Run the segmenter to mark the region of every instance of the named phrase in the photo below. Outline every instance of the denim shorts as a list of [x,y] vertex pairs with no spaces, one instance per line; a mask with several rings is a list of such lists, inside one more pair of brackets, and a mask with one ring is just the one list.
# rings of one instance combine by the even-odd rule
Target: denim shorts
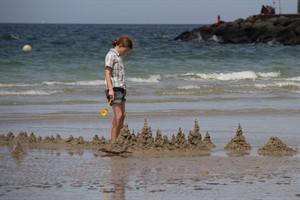
[[[112,101],[110,105],[117,104],[121,104],[126,101],[125,94],[125,89],[116,87],[114,89],[113,87],[114,93],[114,100]],[[106,96],[109,102],[110,98],[110,97],[108,93],[109,93],[109,90],[105,90],[105,91]]]

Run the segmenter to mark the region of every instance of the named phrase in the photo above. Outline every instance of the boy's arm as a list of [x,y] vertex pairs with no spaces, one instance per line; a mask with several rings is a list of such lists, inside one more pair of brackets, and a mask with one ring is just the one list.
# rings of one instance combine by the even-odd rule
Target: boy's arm
[[107,85],[109,91],[108,93],[111,99],[114,99],[114,93],[112,84],[111,77],[112,68],[107,66],[106,65],[105,73],[105,77]]

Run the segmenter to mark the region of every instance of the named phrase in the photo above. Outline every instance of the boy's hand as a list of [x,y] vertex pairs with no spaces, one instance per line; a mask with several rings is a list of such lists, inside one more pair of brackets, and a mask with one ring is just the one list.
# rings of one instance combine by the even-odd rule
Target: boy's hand
[[110,99],[114,100],[114,91],[113,90],[109,90],[109,94],[108,92]]

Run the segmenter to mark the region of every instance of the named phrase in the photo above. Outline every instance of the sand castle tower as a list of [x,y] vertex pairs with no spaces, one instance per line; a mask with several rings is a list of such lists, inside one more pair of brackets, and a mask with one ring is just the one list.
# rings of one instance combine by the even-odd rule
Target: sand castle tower
[[55,139],[57,142],[63,142],[63,141],[60,135],[58,134],[56,134]]
[[94,135],[92,142],[93,145],[105,145],[106,143],[106,141],[104,137],[102,135],[100,139],[98,136],[99,135]]
[[154,146],[154,138],[152,137],[152,133],[151,128],[152,127],[148,126],[147,120],[145,117],[144,124],[143,128],[141,132],[141,133],[137,135],[137,143],[139,148],[145,149],[149,149]]
[[131,136],[130,131],[128,127],[128,124],[124,124],[122,128],[118,137],[114,143],[110,144],[109,144],[105,147],[99,149],[100,151],[109,153],[118,154],[127,152],[127,149],[132,145],[131,142]]
[[248,151],[252,148],[248,142],[247,144],[245,137],[243,136],[243,132],[240,124],[238,124],[238,128],[236,134],[237,135],[233,138],[231,140],[225,147],[224,149],[227,150],[244,151]]
[[129,129],[128,124],[124,124],[120,132],[119,136],[116,141],[116,143],[121,144],[126,146],[127,144],[127,146],[130,145],[131,139],[131,134]]
[[185,134],[183,133],[181,128],[179,128],[179,130],[175,138],[174,134],[172,137],[172,145],[177,149],[182,150],[186,149],[186,148],[188,144],[185,138]]
[[39,136],[38,135],[37,142],[41,142],[42,140],[42,138],[43,137]]
[[23,132],[21,131],[17,137],[18,140],[26,140],[28,137],[27,132]]
[[161,132],[159,128],[156,133],[155,142],[155,148],[158,149],[162,149],[164,146],[164,140]]
[[210,136],[208,132],[206,132],[205,138],[203,140],[203,146],[209,149],[215,148],[216,146],[211,140]]
[[201,146],[202,140],[201,142],[202,138],[200,131],[200,127],[198,122],[196,118],[194,124],[194,130],[189,132],[188,139],[187,139],[189,144],[192,146],[196,147],[197,146]]
[[37,139],[35,135],[33,134],[35,133],[31,133],[30,137],[29,138],[29,143],[36,143],[37,141]]
[[13,141],[15,136],[14,135],[12,132],[10,132],[6,135],[8,136],[6,136],[3,134],[0,135],[0,142],[9,142]]
[[10,132],[7,134],[6,141],[10,141],[10,142],[14,140],[15,136],[14,135],[12,132]]
[[78,137],[80,138],[75,138],[75,144],[80,145],[84,145],[85,143],[84,138],[81,136]]

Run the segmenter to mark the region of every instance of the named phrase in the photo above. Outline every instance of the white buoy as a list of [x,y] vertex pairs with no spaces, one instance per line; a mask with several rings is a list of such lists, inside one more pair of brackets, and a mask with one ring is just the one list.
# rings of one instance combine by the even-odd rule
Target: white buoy
[[23,50],[24,52],[28,52],[32,50],[32,47],[29,45],[27,44],[23,46]]

